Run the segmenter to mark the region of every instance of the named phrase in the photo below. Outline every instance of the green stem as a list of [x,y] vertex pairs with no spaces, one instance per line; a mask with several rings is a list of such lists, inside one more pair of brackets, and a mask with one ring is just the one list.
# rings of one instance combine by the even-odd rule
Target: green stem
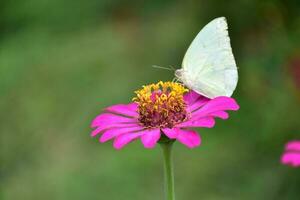
[[172,162],[172,149],[173,141],[171,141],[167,142],[161,143],[161,145],[163,153],[164,162],[165,186],[166,200],[175,200],[174,185],[174,176]]

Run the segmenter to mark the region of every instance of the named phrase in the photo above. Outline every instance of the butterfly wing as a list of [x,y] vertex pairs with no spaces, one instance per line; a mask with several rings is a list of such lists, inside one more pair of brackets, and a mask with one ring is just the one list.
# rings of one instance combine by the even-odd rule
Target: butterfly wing
[[188,49],[184,57],[182,67],[179,74],[179,79],[189,88],[207,97],[212,98],[219,96],[231,96],[236,87],[238,79],[237,68],[232,51],[230,43],[230,39],[228,35],[226,19],[223,17],[215,19],[205,26],[198,34]]

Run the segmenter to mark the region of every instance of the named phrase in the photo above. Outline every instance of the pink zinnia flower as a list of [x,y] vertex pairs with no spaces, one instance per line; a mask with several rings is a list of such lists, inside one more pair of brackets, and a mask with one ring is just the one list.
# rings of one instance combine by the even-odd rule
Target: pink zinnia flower
[[136,139],[140,138],[145,148],[153,148],[159,140],[177,140],[188,147],[193,148],[201,145],[201,139],[198,133],[190,128],[201,127],[212,128],[215,124],[215,118],[227,119],[229,116],[226,111],[231,110],[238,110],[239,106],[233,98],[223,96],[209,99],[185,88],[181,84],[173,82],[160,82],[158,83],[145,86],[140,90],[136,91],[137,96],[133,99],[134,103],[124,104],[118,104],[106,108],[104,113],[96,117],[91,124],[92,128],[96,128],[91,133],[92,137],[102,134],[99,140],[102,143],[114,139],[113,148],[120,149],[132,141]]
[[281,159],[282,164],[289,165],[293,167],[300,167],[300,140],[289,141],[285,146],[285,151],[282,156]]

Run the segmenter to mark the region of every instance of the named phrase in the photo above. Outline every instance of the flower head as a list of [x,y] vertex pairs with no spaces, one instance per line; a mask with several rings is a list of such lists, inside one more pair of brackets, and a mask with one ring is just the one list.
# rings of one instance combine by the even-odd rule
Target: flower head
[[300,140],[289,141],[285,146],[285,151],[282,156],[281,159],[281,163],[287,165],[289,165],[293,167],[300,167]]
[[212,100],[200,95],[193,91],[189,91],[182,84],[171,82],[161,82],[154,84],[150,84],[135,92],[137,97],[133,98],[134,103],[127,104],[120,104],[111,106],[105,109],[105,112],[94,119],[91,126],[96,129],[90,135],[95,136],[102,133],[100,138],[100,142],[105,142],[114,138],[114,148],[120,149],[133,140],[140,138],[145,148],[153,148],[162,136],[172,140],[177,140],[190,148],[193,148],[200,145],[201,139],[197,132],[189,128],[201,127],[212,128],[215,124],[214,117],[225,119],[229,117],[227,110],[237,110],[240,108],[233,98],[227,97],[217,97]]

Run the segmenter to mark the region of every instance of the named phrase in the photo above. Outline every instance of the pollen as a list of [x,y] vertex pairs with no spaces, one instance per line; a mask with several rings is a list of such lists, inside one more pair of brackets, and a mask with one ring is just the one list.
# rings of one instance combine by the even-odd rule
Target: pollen
[[139,90],[135,91],[136,95],[132,100],[138,104],[138,111],[139,115],[138,119],[140,124],[147,128],[171,128],[175,125],[186,120],[187,118],[186,104],[183,98],[184,93],[189,91],[181,84],[173,82],[163,82],[161,81],[157,83],[144,86]]

